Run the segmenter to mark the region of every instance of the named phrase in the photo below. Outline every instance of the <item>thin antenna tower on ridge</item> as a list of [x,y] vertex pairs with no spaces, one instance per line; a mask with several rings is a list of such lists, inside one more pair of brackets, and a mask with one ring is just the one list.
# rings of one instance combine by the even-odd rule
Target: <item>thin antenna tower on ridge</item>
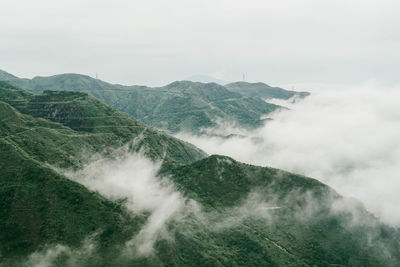
[[243,81],[245,81],[245,74],[243,72]]
[[98,79],[98,74],[96,72],[96,79]]

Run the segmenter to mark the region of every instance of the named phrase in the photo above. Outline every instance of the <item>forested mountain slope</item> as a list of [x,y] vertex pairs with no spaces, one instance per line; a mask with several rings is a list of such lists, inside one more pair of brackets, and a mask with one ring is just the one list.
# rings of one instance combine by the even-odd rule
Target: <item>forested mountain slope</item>
[[[71,130],[75,130],[93,144],[84,145],[91,152],[99,151],[107,147],[117,147],[136,139],[134,150],[137,151],[145,147],[147,155],[153,159],[163,159],[169,161],[180,163],[187,163],[204,157],[205,153],[201,151],[192,145],[147,126],[140,122],[115,109],[108,106],[97,99],[84,93],[78,92],[54,91],[47,91],[39,95],[34,95],[10,84],[6,82],[0,82],[0,100],[9,104],[22,113],[60,123]],[[26,138],[42,128],[29,128],[24,131]],[[82,149],[82,145],[73,145],[77,141],[72,138],[67,140],[77,149]],[[44,142],[43,145],[49,145]]]

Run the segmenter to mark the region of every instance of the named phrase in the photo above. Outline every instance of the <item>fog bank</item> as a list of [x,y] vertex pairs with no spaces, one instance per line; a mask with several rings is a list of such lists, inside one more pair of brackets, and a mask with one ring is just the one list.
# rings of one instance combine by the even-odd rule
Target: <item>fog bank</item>
[[[200,136],[193,136],[187,133],[179,133],[177,137],[192,143],[210,154],[224,154],[246,163],[279,168],[312,177],[330,185],[340,193],[346,196],[354,197],[362,201],[368,209],[388,223],[400,225],[400,216],[397,205],[400,200],[400,176],[400,146],[399,142],[400,132],[400,86],[386,87],[372,82],[356,86],[336,85],[309,85],[296,87],[296,90],[312,90],[312,95],[304,100],[295,104],[285,103],[291,110],[284,110],[272,115],[273,120],[257,130],[249,131],[226,125],[207,130],[207,134]],[[222,137],[233,133],[237,134],[228,138]]]

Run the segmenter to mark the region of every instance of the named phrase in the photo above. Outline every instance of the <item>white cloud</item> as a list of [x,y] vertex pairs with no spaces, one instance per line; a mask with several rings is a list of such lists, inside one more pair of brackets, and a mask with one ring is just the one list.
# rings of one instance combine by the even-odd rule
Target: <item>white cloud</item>
[[55,266],[57,262],[60,258],[64,258],[64,266],[77,266],[82,265],[84,261],[95,253],[96,248],[91,239],[90,235],[83,243],[81,247],[77,248],[70,248],[70,247],[58,244],[58,245],[47,247],[44,249],[35,252],[29,255],[23,264],[23,266],[48,267]]
[[140,154],[134,153],[129,153],[126,148],[122,148],[113,153],[117,156],[112,159],[101,158],[92,161],[79,171],[66,173],[68,177],[81,183],[90,189],[96,191],[105,196],[111,199],[127,199],[127,207],[133,212],[148,211],[151,213],[146,223],[138,234],[127,245],[135,250],[138,254],[148,254],[152,252],[154,243],[161,235],[167,222],[185,206],[185,202],[182,196],[167,179],[163,179],[156,176],[159,170],[160,164],[152,161]]
[[362,201],[368,209],[389,223],[400,224],[400,216],[398,210],[400,183],[399,175],[400,171],[400,145],[399,141],[400,131],[400,107],[398,103],[400,96],[399,86],[387,87],[371,82],[358,86],[328,86],[318,85],[322,90],[317,90],[309,97],[303,101],[291,106],[291,110],[282,112],[274,115],[274,121],[268,123],[260,129],[253,131],[245,131],[241,129],[233,129],[226,126],[210,131],[214,133],[223,134],[234,132],[242,135],[227,139],[207,136],[196,137],[180,133],[178,137],[190,142],[209,153],[223,154],[231,156],[240,161],[259,165],[276,167],[316,178],[330,185],[340,193],[346,196],[354,197]]

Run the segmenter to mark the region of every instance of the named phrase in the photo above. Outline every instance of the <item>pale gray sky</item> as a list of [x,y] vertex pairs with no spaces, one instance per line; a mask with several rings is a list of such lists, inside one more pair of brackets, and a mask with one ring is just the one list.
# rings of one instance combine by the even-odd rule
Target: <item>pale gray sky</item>
[[107,81],[125,84],[142,84],[157,85],[188,77],[195,74],[205,74],[229,81],[240,80],[243,72],[249,81],[263,81],[271,84],[316,82],[327,83],[354,83],[373,79],[386,83],[400,83],[398,72],[400,65],[400,1],[382,0],[282,0],[278,1],[254,0],[205,0],[131,1],[115,0],[111,1],[43,0],[27,1],[13,0],[1,0],[0,7],[3,13],[0,17],[0,68],[21,77],[29,77],[69,72],[83,73],[93,76],[98,73],[100,78]]

